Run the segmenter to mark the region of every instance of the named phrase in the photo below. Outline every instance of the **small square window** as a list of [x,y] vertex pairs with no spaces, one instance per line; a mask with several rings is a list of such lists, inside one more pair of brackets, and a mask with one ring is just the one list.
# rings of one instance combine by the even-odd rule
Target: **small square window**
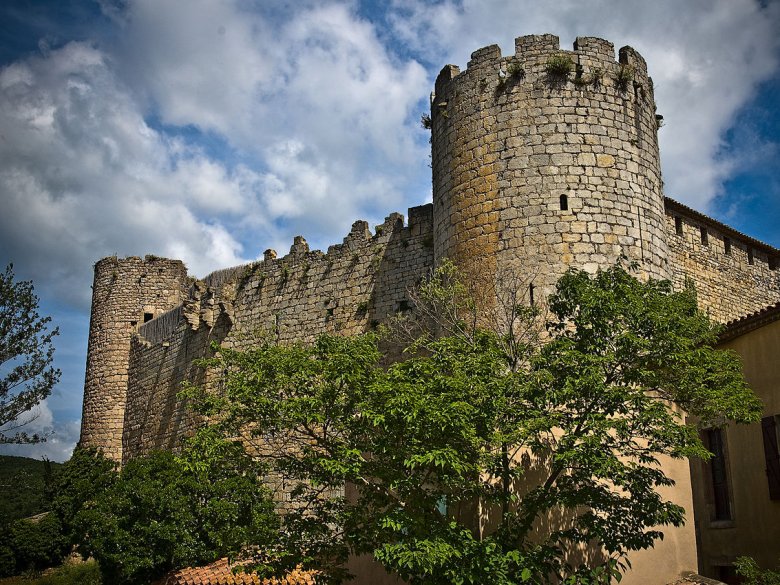
[[143,321],[145,323],[151,321],[153,318],[153,313],[146,313],[145,311]]

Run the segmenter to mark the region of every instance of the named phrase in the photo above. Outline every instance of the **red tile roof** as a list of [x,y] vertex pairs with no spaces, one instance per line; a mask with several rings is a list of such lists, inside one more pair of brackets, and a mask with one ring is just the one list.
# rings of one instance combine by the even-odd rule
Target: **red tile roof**
[[240,563],[230,563],[226,557],[204,567],[190,568],[178,570],[157,581],[154,585],[315,585],[314,572],[301,571],[296,569],[283,578],[279,579],[262,579],[253,573],[233,573],[233,568],[242,564]]

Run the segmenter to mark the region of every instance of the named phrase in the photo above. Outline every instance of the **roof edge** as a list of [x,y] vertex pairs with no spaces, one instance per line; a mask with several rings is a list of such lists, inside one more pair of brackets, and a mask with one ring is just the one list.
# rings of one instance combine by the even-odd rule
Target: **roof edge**
[[780,256],[780,249],[741,232],[732,227],[694,209],[684,204],[669,197],[664,196],[665,209],[670,210],[677,210],[698,220],[715,227],[726,234],[742,240],[761,250],[773,256]]

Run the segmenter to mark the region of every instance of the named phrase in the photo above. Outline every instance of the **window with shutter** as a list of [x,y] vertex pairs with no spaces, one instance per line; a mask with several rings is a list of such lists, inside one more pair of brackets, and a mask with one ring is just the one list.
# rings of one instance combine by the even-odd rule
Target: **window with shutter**
[[778,416],[769,416],[762,419],[762,430],[766,467],[766,471],[769,489],[770,499],[775,500],[780,500],[780,449],[778,445]]
[[733,519],[731,509],[727,473],[727,469],[725,451],[723,441],[723,433],[721,429],[716,428],[706,430],[707,448],[713,455],[709,462],[714,509],[714,516],[713,520],[729,520]]

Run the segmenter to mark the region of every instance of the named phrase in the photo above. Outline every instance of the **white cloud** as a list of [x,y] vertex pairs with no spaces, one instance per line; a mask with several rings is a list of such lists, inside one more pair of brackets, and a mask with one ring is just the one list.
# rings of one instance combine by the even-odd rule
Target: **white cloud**
[[256,241],[257,251],[274,243],[272,221],[284,221],[286,231],[304,234],[311,241],[326,245],[341,238],[353,220],[365,215],[385,214],[404,206],[404,193],[420,192],[413,205],[424,199],[429,188],[426,135],[419,129],[419,114],[425,109],[431,78],[416,60],[398,60],[381,41],[373,24],[359,18],[348,3],[304,2],[288,13],[253,11],[236,2],[166,2],[164,7],[150,0],[136,0],[122,14],[126,22],[124,51],[119,56],[133,84],[141,87],[165,124],[193,127],[217,134],[254,163],[259,176],[257,205],[244,209],[243,229],[264,222],[270,241]]
[[18,430],[25,431],[28,435],[37,434],[46,437],[46,441],[34,444],[6,444],[0,445],[0,450],[3,454],[28,457],[37,459],[46,458],[53,461],[62,462],[69,459],[80,435],[80,421],[55,421],[51,410],[45,400],[44,400],[18,420],[27,423]]
[[406,0],[396,0],[397,13],[392,21],[397,36],[434,63],[448,61],[465,67],[471,51],[489,44],[499,43],[505,54],[513,51],[513,38],[520,35],[550,33],[560,36],[562,48],[571,48],[571,42],[578,36],[599,36],[614,42],[616,46],[631,45],[645,57],[656,86],[656,102],[667,123],[659,135],[667,194],[702,209],[720,192],[722,181],[738,168],[740,160],[721,154],[723,134],[734,122],[737,111],[749,101],[759,83],[778,69],[780,3],[770,3],[762,9],[756,0],[691,0],[683,3],[673,0],[647,2],[643,0],[585,2],[566,0],[542,6],[532,0],[520,0],[509,3],[498,0],[469,0],[431,4]]
[[32,57],[0,70],[0,189],[4,210],[0,217],[3,253],[41,287],[52,286],[62,297],[83,306],[88,301],[91,264],[99,257],[113,253],[134,254],[179,252],[192,270],[200,274],[224,264],[239,263],[242,250],[237,240],[226,241],[226,229],[219,238],[225,243],[216,250],[209,245],[222,222],[241,217],[245,208],[252,205],[257,175],[241,165],[232,171],[190,146],[185,148],[149,127],[132,96],[113,73],[111,60],[98,49],[82,43],[72,43],[45,56]]

